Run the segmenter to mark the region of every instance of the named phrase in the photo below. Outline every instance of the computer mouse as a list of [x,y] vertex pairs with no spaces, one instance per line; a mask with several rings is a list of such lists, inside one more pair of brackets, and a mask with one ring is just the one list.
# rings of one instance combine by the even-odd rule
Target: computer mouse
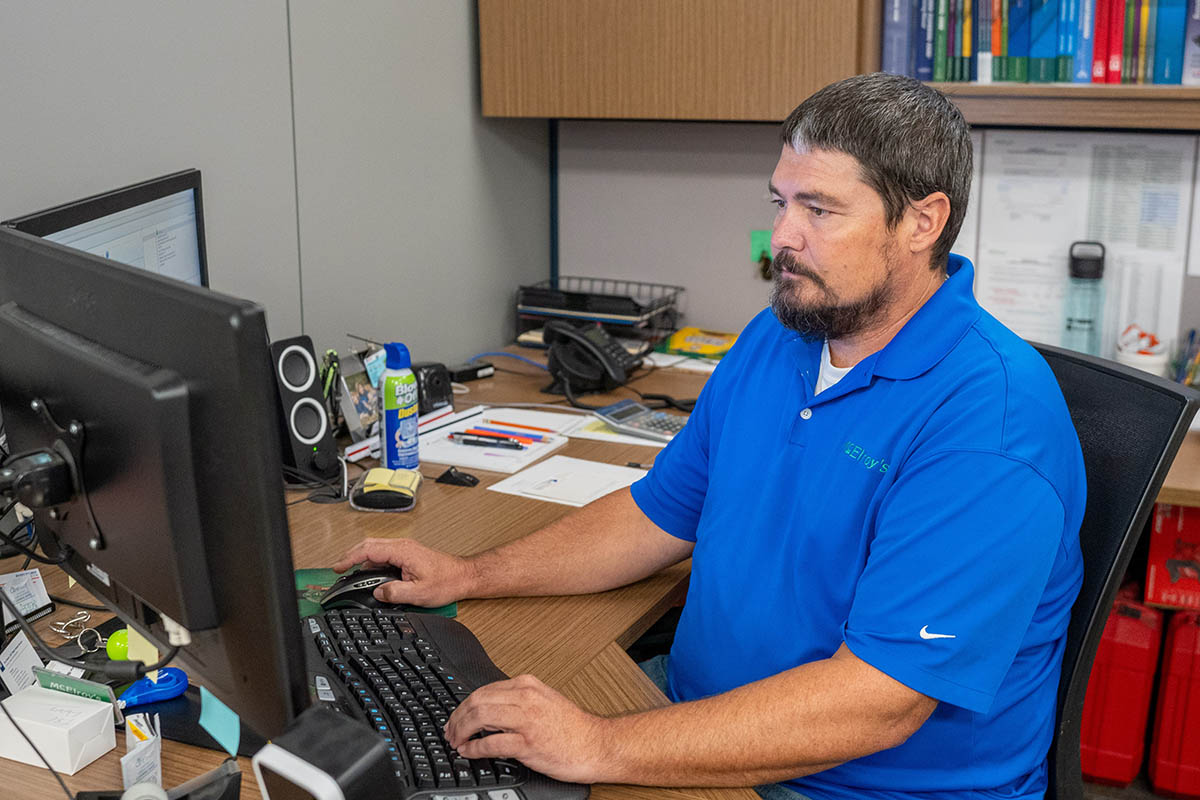
[[390,605],[376,599],[373,595],[374,589],[381,584],[402,579],[401,569],[397,567],[383,567],[385,568],[364,569],[344,575],[337,580],[318,601],[324,609],[349,608],[376,608]]

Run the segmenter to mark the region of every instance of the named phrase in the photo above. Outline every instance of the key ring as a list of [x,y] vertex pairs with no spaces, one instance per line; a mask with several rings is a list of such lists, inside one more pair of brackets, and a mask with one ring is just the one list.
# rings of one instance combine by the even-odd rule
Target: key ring
[[[92,627],[86,627],[74,638],[81,651],[81,655],[85,655],[99,651],[106,644],[107,639],[99,633],[99,631]],[[93,642],[90,647],[85,644],[85,635],[90,633],[94,638],[94,642],[88,637],[89,642]]]
[[50,625],[51,630],[67,640],[77,640],[80,634],[88,628],[87,623],[90,621],[91,615],[88,611],[78,611],[73,617],[65,621],[55,622]]

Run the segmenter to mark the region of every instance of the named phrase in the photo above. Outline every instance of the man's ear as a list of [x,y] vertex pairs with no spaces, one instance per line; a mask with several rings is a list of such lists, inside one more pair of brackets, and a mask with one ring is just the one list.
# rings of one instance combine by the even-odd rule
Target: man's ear
[[944,230],[950,215],[950,202],[946,194],[940,191],[931,193],[923,199],[911,202],[906,212],[909,232],[908,243],[910,251],[914,254],[931,251]]

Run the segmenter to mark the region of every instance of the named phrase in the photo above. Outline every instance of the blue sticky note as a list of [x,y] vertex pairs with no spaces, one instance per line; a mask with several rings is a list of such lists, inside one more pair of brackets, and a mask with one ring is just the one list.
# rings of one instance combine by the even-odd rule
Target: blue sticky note
[[220,746],[236,759],[240,740],[240,720],[237,714],[202,686],[200,690],[201,698],[201,711],[199,721],[200,726],[214,738]]

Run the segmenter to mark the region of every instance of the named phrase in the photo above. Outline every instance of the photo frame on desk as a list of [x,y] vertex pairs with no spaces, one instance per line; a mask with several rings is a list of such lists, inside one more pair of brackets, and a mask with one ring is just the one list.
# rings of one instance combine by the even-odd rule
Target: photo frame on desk
[[340,372],[339,379],[342,383],[340,401],[341,410],[349,433],[354,442],[362,441],[369,436],[379,417],[379,395],[361,359],[355,353],[349,353],[340,359]]

